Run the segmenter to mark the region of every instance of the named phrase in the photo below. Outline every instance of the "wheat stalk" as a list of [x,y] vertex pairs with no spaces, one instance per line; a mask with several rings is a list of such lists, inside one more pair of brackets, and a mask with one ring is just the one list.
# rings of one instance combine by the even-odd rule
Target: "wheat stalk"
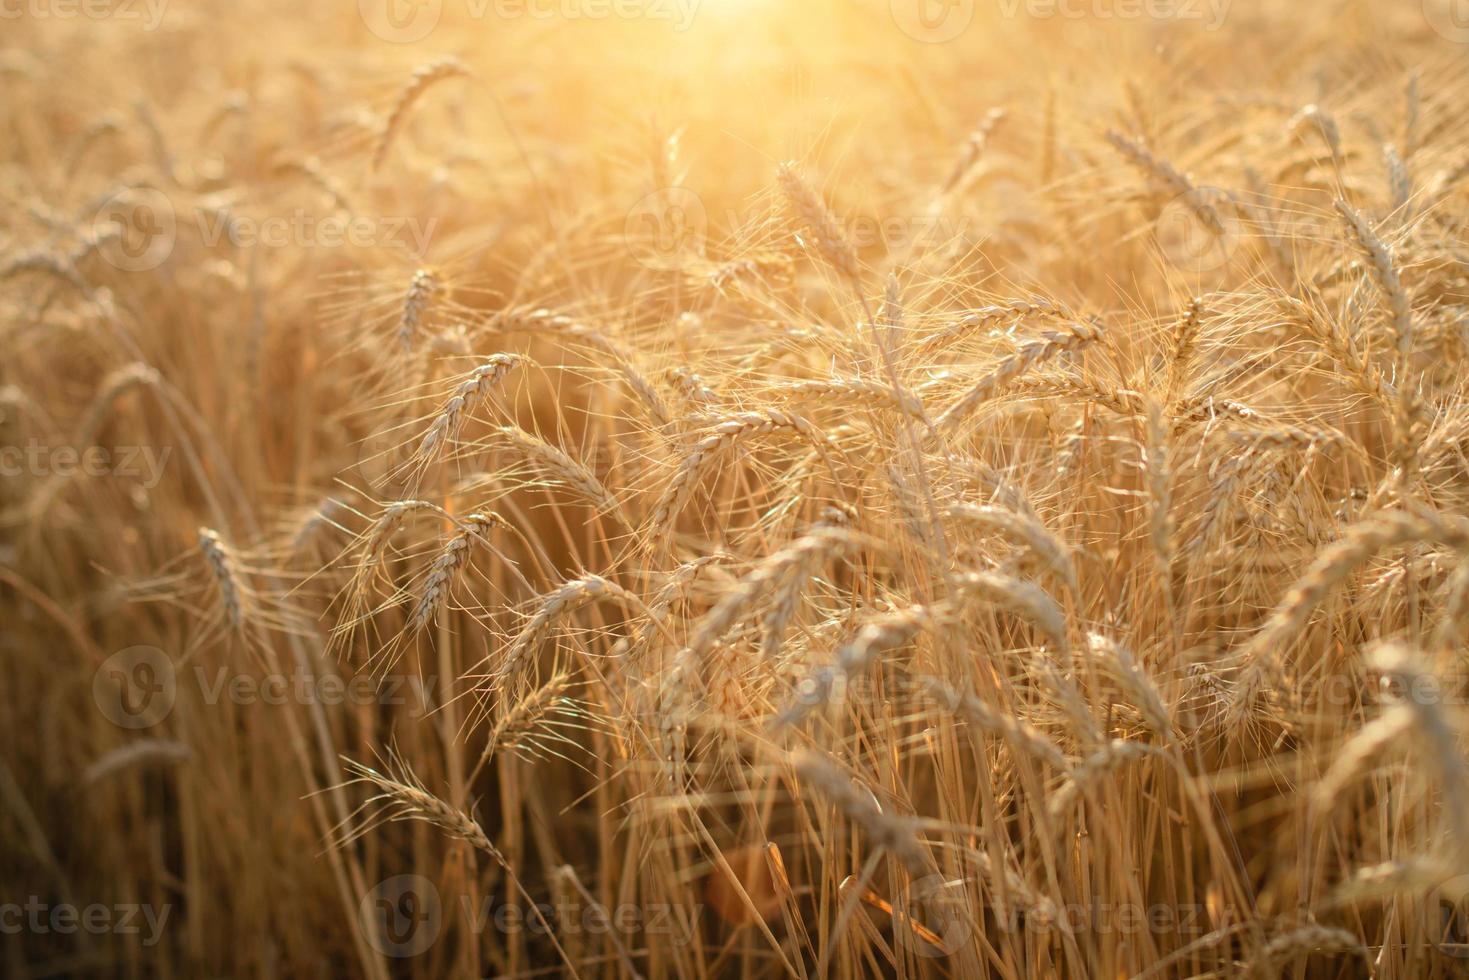
[[1051,795],[1047,805],[1048,812],[1053,819],[1059,819],[1065,816],[1074,805],[1077,797],[1101,777],[1128,763],[1159,755],[1160,749],[1147,743],[1114,739],[1070,769],[1065,782]]

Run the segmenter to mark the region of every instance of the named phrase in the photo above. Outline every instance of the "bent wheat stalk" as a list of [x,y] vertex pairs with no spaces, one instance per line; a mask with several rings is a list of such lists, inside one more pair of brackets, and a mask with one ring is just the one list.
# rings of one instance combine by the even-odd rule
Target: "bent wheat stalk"
[[402,128],[411,110],[428,89],[441,82],[449,79],[469,76],[469,71],[456,58],[444,58],[423,65],[416,69],[399,95],[388,116],[373,152],[371,166],[372,171],[379,170],[384,162],[394,139]]
[[1063,352],[1078,351],[1100,340],[1105,332],[1098,323],[1065,323],[1058,329],[1044,332],[1041,338],[1024,343],[1016,353],[1006,358],[971,387],[969,391],[958,399],[935,420],[935,427],[941,431],[954,429],[973,412],[978,405],[1002,391],[1014,380],[1039,364]]

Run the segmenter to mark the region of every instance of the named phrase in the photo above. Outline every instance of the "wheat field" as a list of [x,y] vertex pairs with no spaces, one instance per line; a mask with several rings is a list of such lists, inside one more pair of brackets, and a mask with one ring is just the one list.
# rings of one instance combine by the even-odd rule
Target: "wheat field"
[[9,977],[463,977],[1444,978],[1469,975],[1469,778],[1463,728],[1469,646],[1469,26],[1452,0],[434,0],[294,5],[271,0],[20,0],[0,7],[0,744],[0,972]]

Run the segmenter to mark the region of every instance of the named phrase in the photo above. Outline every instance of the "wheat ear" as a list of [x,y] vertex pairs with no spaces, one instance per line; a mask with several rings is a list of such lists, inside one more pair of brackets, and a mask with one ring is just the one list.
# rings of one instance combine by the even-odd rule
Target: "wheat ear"
[[785,397],[825,404],[843,404],[866,407],[876,406],[901,413],[923,424],[928,423],[921,401],[912,394],[898,392],[888,385],[856,378],[830,378],[830,379],[795,382],[772,389],[771,394],[778,398]]
[[1014,748],[1043,761],[1062,773],[1071,767],[1059,746],[1048,736],[1023,720],[1001,713],[972,694],[954,689],[939,679],[931,676],[921,676],[917,680],[926,693],[946,709],[977,729],[1004,739]]
[[952,429],[967,417],[979,404],[1003,390],[1011,382],[1037,365],[1063,352],[1080,350],[1101,339],[1105,332],[1099,324],[1075,322],[1064,324],[1056,330],[1044,332],[1039,339],[1026,342],[1015,352],[986,374],[939,416],[935,424],[939,430]]
[[[161,377],[156,370],[142,363],[134,363],[115,370],[107,375],[100,384],[86,414],[76,429],[71,445],[80,452],[94,445],[115,402],[125,394],[135,388],[155,388],[161,384]],[[61,491],[65,488],[73,477],[71,471],[48,476],[26,504],[18,510],[33,520],[39,520],[45,516]]]
[[1343,161],[1343,149],[1339,126],[1334,117],[1316,104],[1304,106],[1288,123],[1286,128],[1295,135],[1307,128],[1314,128],[1327,147],[1334,165],[1339,169]]
[[208,564],[222,599],[227,620],[232,629],[240,630],[244,623],[244,600],[234,557],[218,532],[206,527],[201,527],[198,532],[198,545]]
[[1151,153],[1142,143],[1131,140],[1114,131],[1108,131],[1106,139],[1122,156],[1145,176],[1170,194],[1183,201],[1203,226],[1215,237],[1225,235],[1226,229],[1218,211],[1189,178],[1164,160]]
[[447,444],[456,439],[466,419],[475,409],[504,379],[511,371],[526,364],[526,359],[520,355],[502,353],[493,355],[484,363],[476,368],[458,385],[453,394],[443,405],[423,437],[415,456],[425,465]]
[[1174,739],[1174,726],[1170,711],[1156,682],[1136,661],[1126,647],[1111,638],[1098,633],[1088,634],[1087,643],[1089,652],[1103,662],[1126,691],[1133,703],[1139,710],[1148,726],[1155,734],[1166,742]]
[[457,59],[443,58],[423,65],[416,69],[399,95],[384,125],[373,153],[372,170],[379,170],[385,159],[394,139],[404,124],[412,108],[428,89],[442,81],[458,77],[468,77],[470,73]]
[[189,762],[195,755],[188,745],[175,740],[159,738],[138,738],[106,753],[88,765],[79,778],[83,786],[89,786],[116,772],[149,762],[167,763],[171,764]]
[[578,609],[604,598],[615,598],[635,609],[647,611],[640,599],[619,585],[595,574],[589,574],[564,583],[543,597],[531,618],[507,648],[494,675],[496,688],[501,687],[517,675],[522,663],[542,640],[556,622]]
[[525,459],[597,507],[599,513],[621,515],[621,506],[602,483],[585,465],[557,447],[516,426],[501,426],[494,430],[498,437],[519,453]]
[[1371,275],[1387,314],[1394,335],[1397,358],[1397,398],[1394,403],[1394,460],[1405,475],[1411,473],[1415,462],[1422,429],[1421,406],[1409,375],[1409,362],[1414,342],[1414,326],[1411,298],[1399,275],[1392,251],[1381,239],[1362,215],[1344,201],[1336,200],[1336,208],[1346,223],[1356,246],[1366,258]]
[[1079,590],[1077,576],[1070,551],[1062,541],[1034,515],[995,505],[979,505],[964,503],[952,506],[947,513],[949,517],[999,535],[1026,548],[1047,567],[1057,574],[1074,594]]
[[922,340],[913,351],[912,357],[920,358],[946,347],[956,340],[1007,322],[1012,323],[1028,319],[1053,320],[1069,319],[1070,315],[1062,306],[1049,300],[1037,298],[1029,300],[1010,300],[976,309]]
[[455,576],[468,562],[475,542],[484,540],[492,526],[509,527],[508,522],[497,512],[471,514],[461,520],[461,530],[450,539],[431,565],[424,582],[423,590],[410,618],[408,629],[410,633],[417,633],[430,624],[447,598]]
[[1412,711],[1407,706],[1399,705],[1386,712],[1358,731],[1337,750],[1331,765],[1316,787],[1314,794],[1316,805],[1324,812],[1328,811],[1348,784],[1371,765],[1374,759],[1390,745],[1412,729],[1414,722]]
[[771,727],[777,729],[801,724],[813,711],[832,703],[841,680],[853,678],[866,671],[885,653],[909,642],[932,620],[927,609],[916,606],[885,615],[863,627],[852,641],[839,649],[834,663],[820,669],[803,680],[798,686],[796,699],[771,721]]
[[405,296],[398,329],[398,338],[400,346],[405,353],[411,353],[415,347],[425,319],[435,300],[442,290],[443,284],[438,271],[425,267],[416,270],[411,278],[409,288]]
[[1361,942],[1354,934],[1343,929],[1312,924],[1276,936],[1261,948],[1251,966],[1250,974],[1267,977],[1279,975],[1280,964],[1314,953],[1344,951],[1366,955]]
[[1403,703],[1410,711],[1427,756],[1437,768],[1444,799],[1444,811],[1450,821],[1460,860],[1469,855],[1469,769],[1460,750],[1458,735],[1438,700],[1427,692],[1445,690],[1444,680],[1431,674],[1426,666],[1427,658],[1419,651],[1401,643],[1381,643],[1370,652],[1369,662],[1385,676],[1402,695]]
[[723,598],[699,623],[690,642],[690,654],[701,659],[750,607],[760,600],[768,598],[772,589],[789,575],[806,571],[849,544],[852,536],[845,529],[819,526],[788,547],[770,557]]
[[1050,640],[1057,652],[1064,655],[1069,651],[1066,615],[1057,602],[1041,587],[1031,582],[997,572],[987,571],[974,571],[961,574],[955,578],[955,586],[965,597],[979,597],[991,604],[1016,614],[1036,625]]
[[1292,588],[1264,626],[1245,647],[1240,656],[1243,667],[1227,725],[1235,728],[1247,718],[1263,689],[1278,669],[1279,653],[1301,629],[1319,604],[1337,587],[1366,562],[1386,548],[1414,542],[1436,540],[1462,551],[1469,551],[1469,530],[1429,515],[1394,511],[1381,513],[1352,527],[1339,541],[1325,548]]
[[472,783],[482,768],[498,754],[511,752],[528,759],[536,759],[548,754],[557,755],[561,754],[545,748],[548,743],[575,744],[559,730],[576,726],[572,720],[583,715],[582,707],[566,695],[571,685],[570,674],[563,670],[537,689],[514,701],[495,722],[486,738],[485,747],[468,781]]
[[813,786],[851,820],[860,826],[876,844],[890,852],[914,875],[928,874],[932,861],[918,838],[916,821],[912,818],[885,812],[872,795],[826,758],[810,750],[798,750],[790,760],[798,777]]
[[815,247],[826,261],[838,272],[854,283],[860,281],[860,267],[855,249],[841,229],[835,217],[808,182],[789,163],[781,166],[778,172],[778,184],[800,222],[813,237]]
[[551,330],[564,337],[582,341],[609,358],[629,389],[635,394],[648,417],[657,426],[665,426],[673,419],[668,407],[656,386],[640,369],[632,352],[604,333],[567,316],[544,309],[538,309],[518,318],[507,319],[502,325],[508,328],[517,325],[538,330]]
[[825,436],[809,422],[795,413],[772,409],[759,412],[744,412],[719,419],[713,426],[710,434],[701,439],[684,458],[655,506],[648,525],[650,539],[660,538],[687,502],[706,464],[739,442],[758,434],[784,430],[793,431],[804,436],[811,441],[819,453],[825,454]]

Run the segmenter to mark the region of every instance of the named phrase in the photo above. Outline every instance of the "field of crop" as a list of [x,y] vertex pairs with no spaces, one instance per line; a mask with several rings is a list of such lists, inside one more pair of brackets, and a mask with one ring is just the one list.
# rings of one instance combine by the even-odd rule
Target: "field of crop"
[[1469,18],[1456,0],[344,0],[14,0],[0,7],[0,967],[4,977],[849,978],[1457,977],[1469,970],[1469,241]]

